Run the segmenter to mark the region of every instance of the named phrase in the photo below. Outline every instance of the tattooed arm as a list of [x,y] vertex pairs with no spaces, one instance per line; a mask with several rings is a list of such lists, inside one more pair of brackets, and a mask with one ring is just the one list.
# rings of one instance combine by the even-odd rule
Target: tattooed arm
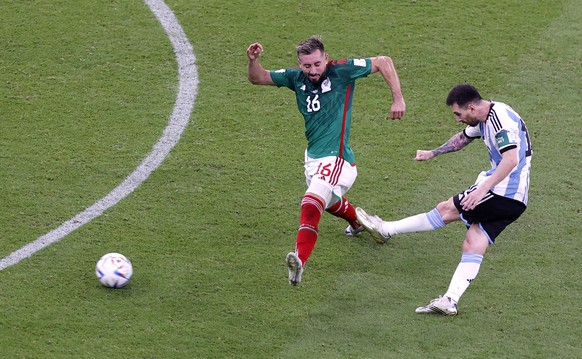
[[417,150],[415,160],[421,161],[428,160],[441,154],[450,152],[459,151],[473,141],[473,139],[466,136],[463,130],[449,139],[446,143],[435,149],[431,150]]

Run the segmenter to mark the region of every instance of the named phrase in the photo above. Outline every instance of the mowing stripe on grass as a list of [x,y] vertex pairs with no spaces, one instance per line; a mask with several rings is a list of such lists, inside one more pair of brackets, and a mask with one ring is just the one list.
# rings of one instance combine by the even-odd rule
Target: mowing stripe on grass
[[179,88],[176,101],[171,118],[162,135],[147,156],[135,170],[114,190],[91,206],[53,230],[8,255],[0,260],[0,271],[15,264],[63,238],[85,224],[98,217],[131,193],[147,179],[154,170],[158,168],[179,140],[188,123],[195,101],[198,85],[198,75],[195,63],[196,59],[192,47],[187,38],[177,19],[168,6],[161,0],[143,0],[159,21],[172,43],[178,64]]

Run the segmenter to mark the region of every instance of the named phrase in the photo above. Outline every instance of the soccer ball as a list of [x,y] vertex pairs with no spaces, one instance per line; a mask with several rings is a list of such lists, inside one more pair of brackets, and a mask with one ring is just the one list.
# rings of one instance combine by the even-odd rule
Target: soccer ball
[[128,284],[133,274],[133,269],[130,260],[123,255],[118,253],[108,253],[101,257],[96,266],[96,275],[99,280],[105,287],[112,288],[120,288]]

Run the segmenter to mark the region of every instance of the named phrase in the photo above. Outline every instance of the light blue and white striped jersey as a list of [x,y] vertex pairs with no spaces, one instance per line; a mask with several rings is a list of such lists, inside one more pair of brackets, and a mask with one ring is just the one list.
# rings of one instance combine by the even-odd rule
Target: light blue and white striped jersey
[[468,126],[464,131],[466,136],[470,138],[482,137],[489,151],[491,170],[481,172],[475,183],[479,184],[495,171],[502,158],[502,153],[507,150],[517,148],[518,156],[518,164],[505,179],[491,189],[493,193],[522,202],[527,205],[530,176],[531,158],[532,152],[531,143],[526,125],[517,113],[509,105],[499,102],[492,102],[487,120],[476,126]]

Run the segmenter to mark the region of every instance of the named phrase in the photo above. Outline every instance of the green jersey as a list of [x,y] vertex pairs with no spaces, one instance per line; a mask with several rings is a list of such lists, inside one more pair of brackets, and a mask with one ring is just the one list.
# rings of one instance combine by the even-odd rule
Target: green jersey
[[295,92],[298,107],[305,120],[305,134],[308,142],[307,151],[308,156],[312,158],[320,158],[330,156],[337,156],[354,165],[355,161],[353,152],[349,145],[349,141],[352,107],[352,100],[355,87],[355,79],[370,75],[372,67],[370,58],[364,59],[347,59],[329,62],[326,70],[319,85],[314,85],[303,73],[300,68],[290,68],[269,72],[273,81],[279,87],[283,86],[287,87]]

